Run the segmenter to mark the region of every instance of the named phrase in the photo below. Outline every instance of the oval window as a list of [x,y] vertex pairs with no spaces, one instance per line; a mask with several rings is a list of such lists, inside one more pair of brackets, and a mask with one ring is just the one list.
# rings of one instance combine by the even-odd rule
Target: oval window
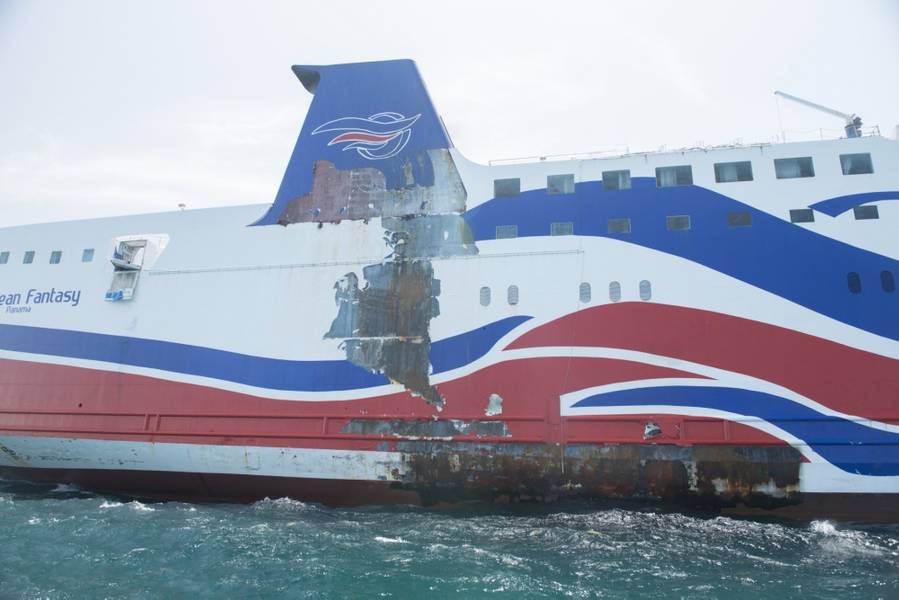
[[509,285],[507,292],[507,300],[510,305],[517,305],[519,301],[519,293],[518,286],[514,285]]
[[586,282],[582,282],[579,286],[579,299],[581,303],[590,303],[592,296],[592,292],[590,283]]
[[652,290],[650,281],[646,280],[642,280],[639,284],[639,293],[641,300],[646,301],[650,300],[652,295]]
[[621,298],[621,287],[619,281],[612,281],[609,285],[609,297],[612,302],[618,302]]
[[491,293],[490,288],[485,286],[480,288],[480,304],[485,307],[490,305],[491,299]]

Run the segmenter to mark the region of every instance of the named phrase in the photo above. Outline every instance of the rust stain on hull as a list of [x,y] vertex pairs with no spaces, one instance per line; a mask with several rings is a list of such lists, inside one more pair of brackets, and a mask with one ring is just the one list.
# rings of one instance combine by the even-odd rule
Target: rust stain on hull
[[418,491],[425,503],[467,500],[495,501],[500,499],[549,501],[561,498],[608,499],[645,499],[708,507],[742,506],[768,508],[792,505],[800,501],[799,486],[800,453],[791,447],[684,446],[666,445],[577,445],[564,448],[551,444],[498,444],[418,442],[398,442],[395,447],[408,456],[410,475],[401,487]]

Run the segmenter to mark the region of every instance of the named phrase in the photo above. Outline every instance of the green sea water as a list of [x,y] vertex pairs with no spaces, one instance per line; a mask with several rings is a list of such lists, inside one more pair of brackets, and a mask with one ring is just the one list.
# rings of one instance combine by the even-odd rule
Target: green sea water
[[248,505],[221,504],[149,503],[90,494],[70,487],[0,481],[0,598],[100,599],[115,598],[634,598],[899,598],[899,526],[862,526],[822,521],[807,523],[744,520],[679,513],[648,507],[575,504],[558,506],[470,507],[439,511],[408,507],[352,509],[333,509],[286,499],[267,500]]

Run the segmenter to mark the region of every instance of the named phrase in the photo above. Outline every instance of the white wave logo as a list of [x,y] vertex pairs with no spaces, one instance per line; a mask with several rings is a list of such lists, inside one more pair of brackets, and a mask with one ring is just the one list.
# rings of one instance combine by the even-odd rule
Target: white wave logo
[[339,144],[346,144],[341,150],[354,150],[361,156],[369,160],[380,160],[394,157],[403,150],[411,138],[411,127],[420,118],[420,114],[409,117],[393,112],[381,112],[367,118],[355,117],[345,117],[326,122],[315,129],[311,135],[329,132],[340,132],[328,142],[328,146]]

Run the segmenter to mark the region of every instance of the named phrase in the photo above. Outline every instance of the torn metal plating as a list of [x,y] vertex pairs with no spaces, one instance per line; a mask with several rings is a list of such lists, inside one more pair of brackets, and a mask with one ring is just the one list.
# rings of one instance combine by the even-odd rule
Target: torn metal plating
[[[380,216],[385,243],[391,252],[382,263],[363,267],[362,282],[355,272],[347,273],[335,286],[335,301],[338,307],[337,314],[324,338],[344,340],[341,346],[350,362],[370,370],[381,373],[441,410],[445,402],[437,389],[430,385],[430,321],[439,315],[440,282],[434,275],[431,258],[478,254],[469,226],[462,217],[468,196],[449,150],[435,149],[405,159],[388,161],[378,167],[340,171],[327,161],[315,162],[312,191],[290,202],[278,219],[282,225],[304,222],[337,223],[343,220],[369,220]],[[397,188],[388,188],[385,168],[405,184]]]

